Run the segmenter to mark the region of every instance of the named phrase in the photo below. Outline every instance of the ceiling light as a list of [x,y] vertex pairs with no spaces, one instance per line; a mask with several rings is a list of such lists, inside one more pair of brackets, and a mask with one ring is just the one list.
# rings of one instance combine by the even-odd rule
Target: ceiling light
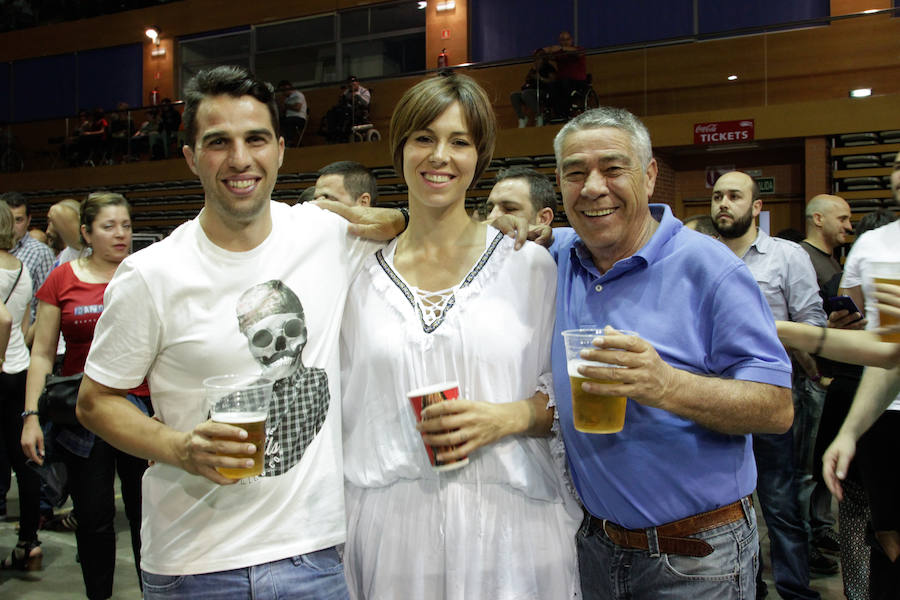
[[427,6],[427,1],[423,0],[422,1],[418,1],[417,6],[418,9],[421,10],[425,9]]
[[730,75],[726,78],[730,81],[734,81],[738,79],[738,76],[734,74]]
[[447,11],[455,9],[455,0],[445,0],[441,2],[437,2],[436,7],[437,12]]
[[150,26],[145,31],[145,35],[153,41],[157,41],[159,36],[159,28],[155,26]]
[[872,92],[872,88],[857,88],[859,89],[854,89],[849,92],[849,96],[853,98],[859,98],[871,96]]
[[868,9],[861,12],[864,14],[871,14],[876,13],[880,11],[880,9]]

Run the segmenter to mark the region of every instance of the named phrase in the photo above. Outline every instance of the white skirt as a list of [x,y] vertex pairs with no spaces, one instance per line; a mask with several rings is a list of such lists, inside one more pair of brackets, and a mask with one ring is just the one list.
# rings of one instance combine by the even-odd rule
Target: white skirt
[[478,600],[568,600],[580,596],[574,535],[580,523],[580,511],[574,501],[551,502],[533,499],[507,485],[495,483],[467,483],[440,478],[436,480],[399,480],[386,487],[362,488],[347,483],[345,487],[348,528],[344,557],[345,570],[351,597],[357,600]]

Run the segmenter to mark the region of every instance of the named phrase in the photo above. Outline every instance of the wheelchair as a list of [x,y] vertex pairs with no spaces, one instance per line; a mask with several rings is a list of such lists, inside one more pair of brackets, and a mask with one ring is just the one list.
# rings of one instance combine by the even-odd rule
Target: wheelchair
[[599,97],[592,86],[592,74],[588,73],[584,82],[577,82],[570,93],[569,112],[568,118],[571,119],[586,111],[600,106]]

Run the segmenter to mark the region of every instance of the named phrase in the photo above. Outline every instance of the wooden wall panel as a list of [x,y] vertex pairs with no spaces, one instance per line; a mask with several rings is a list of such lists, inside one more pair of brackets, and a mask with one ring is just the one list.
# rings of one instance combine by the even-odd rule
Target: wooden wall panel
[[[429,2],[427,7],[426,30],[426,67],[430,69],[437,68],[437,58],[442,49],[446,48],[450,61],[450,66],[464,64],[469,61],[468,18],[468,0],[455,0],[455,9],[438,13],[436,9],[437,2]],[[441,32],[447,30],[450,35],[449,39],[442,39]]]

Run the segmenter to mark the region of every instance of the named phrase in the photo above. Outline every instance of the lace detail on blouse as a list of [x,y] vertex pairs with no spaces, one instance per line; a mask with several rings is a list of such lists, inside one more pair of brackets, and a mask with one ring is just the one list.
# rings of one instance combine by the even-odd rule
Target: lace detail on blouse
[[419,302],[423,323],[427,326],[431,326],[443,316],[448,304],[454,297],[455,286],[443,290],[433,291],[424,290],[415,287],[411,287],[411,291],[415,294]]
[[[375,258],[383,271],[403,294],[410,305],[414,307],[418,314],[425,334],[430,334],[443,322],[447,314],[456,302],[456,293],[470,285],[484,268],[505,235],[499,231],[494,238],[488,245],[480,259],[460,284],[449,289],[438,291],[424,291],[407,285],[393,269],[384,256],[383,249],[379,249],[375,254]],[[437,301],[426,301],[422,295],[432,298],[436,296],[441,296]]]

